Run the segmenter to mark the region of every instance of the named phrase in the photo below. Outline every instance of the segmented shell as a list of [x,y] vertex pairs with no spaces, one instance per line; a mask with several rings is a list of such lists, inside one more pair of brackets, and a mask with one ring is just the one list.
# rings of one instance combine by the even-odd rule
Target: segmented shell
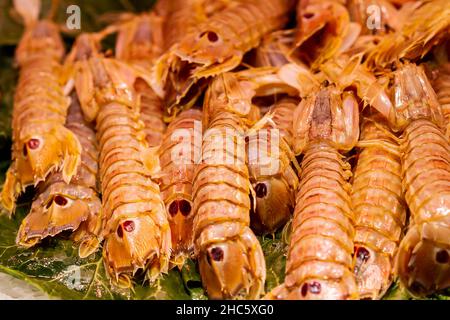
[[301,181],[296,201],[286,270],[285,287],[282,291],[273,293],[274,297],[281,296],[285,299],[351,299],[357,297],[357,289],[352,271],[352,260],[354,231],[353,226],[354,218],[349,191],[350,187],[347,181],[350,175],[349,166],[335,149],[325,144],[315,144],[306,150],[302,164]]
[[282,226],[289,220],[295,204],[295,194],[299,183],[297,173],[292,162],[299,168],[292,150],[292,141],[293,113],[299,101],[293,99],[285,98],[279,102],[275,103],[269,111],[272,124],[267,123],[262,128],[251,133],[247,136],[248,160],[250,180],[255,191],[256,205],[251,215],[252,229],[259,233],[272,233]]
[[397,268],[401,281],[412,294],[422,296],[450,286],[450,214],[450,148],[449,141],[434,123],[425,119],[420,119],[412,122],[406,129],[404,133],[403,155],[402,159],[403,171],[403,187],[405,191],[405,197],[411,213],[411,221],[406,235],[402,240],[397,258]]
[[160,163],[161,167],[160,180],[161,195],[165,203],[168,214],[169,223],[171,228],[173,264],[181,267],[184,263],[185,258],[190,256],[193,252],[193,220],[194,216],[192,208],[193,204],[192,193],[192,185],[195,168],[196,163],[200,160],[201,154],[201,147],[202,133],[201,124],[202,114],[200,110],[195,109],[191,109],[181,113],[173,122],[171,122],[165,135],[160,150]]
[[449,139],[445,135],[444,117],[435,93],[422,67],[411,64],[405,64],[393,73],[394,81],[393,92],[395,97],[396,109],[400,111],[406,125],[402,137],[402,149],[403,189],[405,193],[405,198],[411,214],[410,224],[407,232],[400,245],[396,263],[396,268],[402,283],[413,295],[422,296],[450,286],[450,266],[449,262],[450,232],[450,149]]
[[[373,146],[363,147],[359,153],[353,181],[352,199],[355,216],[355,233],[354,242],[355,248],[354,267],[360,298],[378,299],[382,297],[392,283],[394,275],[394,260],[406,221],[406,210],[403,196],[401,160],[399,154],[399,147],[396,139],[383,124],[383,118],[374,116],[362,122],[361,142],[374,142]],[[382,147],[386,145],[397,153]]]
[[95,35],[81,34],[75,43],[73,55],[82,58],[75,62],[75,83],[85,117],[95,120],[100,153],[99,162],[103,212],[106,222],[103,252],[106,270],[115,283],[121,286],[131,287],[131,277],[139,269],[145,270],[147,279],[153,281],[162,273],[167,272],[171,246],[170,229],[158,184],[152,180],[151,176],[155,171],[157,155],[147,145],[143,122],[139,120],[140,114],[138,99],[134,87],[137,78],[146,77],[135,69],[124,63],[112,58],[104,58],[96,49],[98,39]]
[[202,282],[210,298],[216,299],[231,298],[258,298],[262,291],[265,279],[265,263],[261,246],[249,227],[249,213],[251,205],[249,197],[250,185],[246,161],[244,136],[251,111],[251,97],[253,93],[249,91],[231,74],[224,74],[216,79],[209,88],[205,98],[204,113],[205,111],[204,124],[208,128],[204,135],[202,149],[202,162],[197,166],[193,184],[194,214],[194,238],[195,252],[198,258]]
[[14,212],[16,199],[21,192],[29,185],[35,185],[44,179],[47,174],[59,168],[62,169],[64,182],[68,183],[75,174],[80,160],[81,147],[75,135],[69,130],[64,125],[70,100],[66,96],[61,79],[61,67],[60,60],[64,53],[63,44],[56,25],[48,21],[33,21],[28,25],[17,49],[16,58],[20,66],[20,75],[14,99],[12,126],[13,149],[12,154],[13,163],[8,171],[2,194],[2,204],[10,212]]

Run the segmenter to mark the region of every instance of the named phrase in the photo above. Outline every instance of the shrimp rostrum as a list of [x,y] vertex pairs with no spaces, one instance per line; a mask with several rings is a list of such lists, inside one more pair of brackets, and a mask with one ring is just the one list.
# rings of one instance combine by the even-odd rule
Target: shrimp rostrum
[[145,75],[138,74],[136,69],[115,59],[104,58],[98,51],[98,35],[83,34],[78,38],[68,62],[73,62],[75,85],[85,117],[95,121],[100,153],[100,176],[102,196],[102,205],[105,222],[103,253],[106,270],[114,282],[121,286],[127,287],[131,286],[131,278],[138,269],[144,270],[148,280],[153,281],[163,272],[167,272],[171,246],[170,229],[158,184],[151,179],[156,167],[155,163],[156,155],[148,146],[145,138],[144,125],[139,119],[139,104],[133,86],[138,77],[145,79]]
[[16,59],[20,69],[20,75],[14,99],[12,126],[13,130],[12,164],[7,173],[2,193],[2,204],[11,214],[14,210],[17,197],[27,186],[35,185],[44,180],[49,173],[61,169],[63,179],[67,184],[75,174],[80,162],[81,145],[75,135],[64,126],[70,101],[64,91],[63,74],[60,62],[64,54],[64,48],[57,26],[49,20],[37,21],[40,9],[40,1],[18,0],[14,2],[16,10],[21,14],[25,22],[25,32],[16,50]]
[[304,154],[301,165],[300,186],[297,194],[287,261],[285,282],[268,294],[267,299],[358,299],[358,292],[352,268],[352,263],[354,228],[354,215],[350,195],[351,187],[347,180],[351,177],[350,166],[341,153],[351,150],[359,139],[359,112],[357,102],[352,92],[343,92],[335,86],[326,83],[311,92],[299,105],[294,116],[294,150],[296,154]]
[[203,124],[207,129],[204,133],[202,148],[202,160],[197,166],[193,182],[194,216],[194,249],[198,259],[202,282],[210,298],[215,299],[245,298],[254,299],[258,298],[263,290],[265,279],[265,260],[260,244],[250,228],[250,184],[245,151],[245,132],[254,113],[251,99],[254,94],[251,83],[238,80],[235,74],[226,73],[217,77],[209,87],[205,97]]

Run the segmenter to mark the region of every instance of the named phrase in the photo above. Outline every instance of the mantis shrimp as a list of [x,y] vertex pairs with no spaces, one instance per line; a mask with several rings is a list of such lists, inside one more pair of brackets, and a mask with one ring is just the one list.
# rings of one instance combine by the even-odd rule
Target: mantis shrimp
[[353,180],[352,201],[355,214],[355,232],[354,243],[355,247],[354,262],[354,270],[360,298],[377,299],[381,298],[390,286],[394,276],[394,260],[406,221],[406,211],[402,187],[402,166],[398,140],[390,131],[383,118],[378,113],[363,119],[361,135],[361,140],[358,144],[361,148],[358,158]]
[[[168,219],[171,227],[172,249],[173,264],[181,268],[183,266],[185,259],[193,254],[193,222],[194,214],[192,210],[193,203],[192,194],[192,184],[195,166],[201,155],[201,135],[202,137],[201,125],[202,113],[197,109],[191,109],[182,112],[177,118],[171,122],[165,135],[164,136],[160,150],[160,159],[161,171],[159,175],[161,194],[166,206],[168,213]],[[196,140],[199,136],[200,141]]]
[[[295,194],[299,183],[297,174],[293,166],[299,171],[299,166],[292,151],[293,139],[293,114],[299,100],[291,98],[283,98],[272,106],[269,112],[271,120],[258,130],[254,130],[247,135],[248,155],[248,164],[250,176],[250,180],[255,191],[256,205],[252,211],[251,220],[252,230],[261,233],[273,233],[290,219],[295,203]],[[265,159],[263,163],[262,155]]]
[[14,4],[17,11],[22,16],[25,23],[25,32],[21,39],[16,52],[16,60],[20,67],[20,75],[14,99],[13,117],[12,121],[13,133],[12,164],[8,170],[2,192],[2,204],[10,213],[14,212],[17,197],[27,186],[36,185],[43,180],[51,172],[61,169],[63,180],[68,184],[76,173],[80,160],[81,146],[75,135],[64,126],[70,101],[64,92],[63,74],[60,62],[64,54],[64,47],[56,25],[48,20],[38,21],[40,9],[40,1],[22,0],[15,0]]
[[203,139],[201,163],[197,165],[193,181],[194,241],[195,254],[198,258],[201,277],[209,297],[213,299],[234,298],[258,298],[264,286],[266,270],[264,256],[259,242],[249,227],[250,219],[250,185],[245,153],[245,143],[244,134],[250,122],[257,117],[250,101],[254,94],[251,82],[239,81],[235,74],[226,73],[216,77],[207,90],[204,103],[203,125],[207,127]]
[[396,261],[396,270],[402,283],[413,295],[422,296],[450,286],[450,186],[450,149],[449,140],[444,133],[444,120],[441,109],[435,93],[422,67],[411,63],[404,63],[399,66],[397,70],[393,72],[393,94],[395,98],[395,107],[397,111],[397,120],[403,131],[401,142],[403,177],[403,185],[406,201],[411,213],[410,225],[405,236],[401,241]]
[[354,229],[354,216],[350,196],[351,187],[347,180],[351,177],[350,166],[339,151],[350,151],[356,144],[359,137],[359,114],[357,102],[351,91],[342,91],[332,84],[324,83],[305,97],[296,110],[294,117],[294,151],[298,154],[303,153],[302,169],[292,224],[292,230],[287,261],[285,282],[267,295],[268,299],[354,299],[359,296],[352,268],[352,261]]
[[139,269],[145,270],[147,278],[152,282],[163,272],[167,272],[171,246],[170,228],[158,185],[151,178],[156,166],[155,162],[156,156],[153,149],[149,148],[145,138],[144,126],[140,119],[139,106],[134,86],[137,78],[147,79],[138,70],[115,59],[104,58],[98,51],[99,35],[82,34],[77,40],[68,61],[74,63],[74,81],[84,115],[91,120],[95,120],[100,152],[100,176],[102,196],[102,208],[106,223],[104,237],[103,255],[106,269],[112,280],[120,286],[131,287],[131,277]]
[[[126,61],[140,68],[145,72],[150,70],[152,62],[159,56],[162,51],[161,45],[162,37],[162,22],[155,15],[144,14],[132,17],[130,20],[119,27],[119,33],[116,46],[116,58]],[[163,102],[147,83],[138,77],[134,85],[135,92],[140,96],[140,108],[141,120],[144,122],[147,141],[150,147],[160,146],[166,126],[163,120]]]
[[62,231],[69,230],[75,231],[74,240],[79,243],[79,257],[86,257],[97,250],[102,240],[103,222],[101,211],[101,202],[97,190],[98,154],[95,133],[91,125],[84,121],[76,94],[72,94],[72,100],[67,117],[66,128],[74,132],[82,146],[81,163],[77,173],[68,185],[60,172],[52,173],[39,187],[40,192],[32,204],[31,211],[23,221],[19,229],[16,242],[20,245],[26,247],[31,247],[47,236],[54,236]]
[[198,24],[162,57],[156,64],[153,74],[153,84],[156,92],[163,94],[169,74],[172,80],[171,85],[175,93],[175,109],[169,107],[169,113],[177,112],[177,108],[181,106],[190,107],[200,94],[198,88],[204,87],[206,79],[231,70],[239,66],[245,53],[253,48],[257,47],[264,35],[283,26],[287,21],[287,14],[293,4],[293,0],[271,0],[263,2],[255,0],[248,1],[237,1],[232,5],[227,6],[221,11],[212,14],[210,18]]

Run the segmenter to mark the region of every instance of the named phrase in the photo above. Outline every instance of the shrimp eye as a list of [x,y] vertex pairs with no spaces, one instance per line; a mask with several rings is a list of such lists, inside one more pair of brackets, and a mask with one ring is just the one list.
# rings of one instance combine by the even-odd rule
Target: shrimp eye
[[256,196],[259,198],[262,198],[266,196],[267,194],[267,186],[263,183],[258,183],[255,187]]
[[134,231],[135,227],[135,223],[133,221],[129,220],[128,220],[123,223],[123,229],[128,232],[130,232]]
[[303,17],[307,19],[309,19],[313,17],[314,17],[314,13],[307,13],[303,14]]
[[24,157],[27,157],[28,153],[27,147],[25,143],[23,146],[23,153]]
[[358,247],[356,251],[356,255],[357,259],[363,262],[366,262],[370,257],[370,253],[366,248],[362,247]]
[[58,206],[65,206],[68,202],[66,198],[62,196],[58,195],[56,195],[53,200]]
[[174,200],[176,201],[173,201],[169,206],[169,210],[168,208],[169,213],[171,216],[175,216],[178,211],[178,201]]
[[28,147],[33,150],[38,148],[40,146],[40,142],[39,139],[34,138],[30,139],[27,143]]
[[313,294],[319,294],[321,291],[321,285],[319,282],[313,281],[315,282],[307,283],[303,284],[302,288],[301,289],[301,294],[304,298],[307,295],[308,291]]
[[183,216],[188,216],[190,214],[191,210],[191,204],[186,200],[182,200],[180,201],[179,202],[179,209]]
[[205,35],[207,36],[208,40],[209,41],[213,43],[218,41],[219,39],[219,37],[217,33],[212,31],[208,31],[204,32],[199,36],[202,37]]
[[436,260],[438,263],[445,264],[449,262],[449,258],[450,258],[448,253],[447,250],[441,250],[436,253]]
[[224,254],[223,250],[219,247],[215,247],[211,249],[210,254],[211,258],[215,261],[221,261],[223,260]]
[[123,238],[123,232],[122,227],[120,224],[117,229],[117,234],[119,238]]

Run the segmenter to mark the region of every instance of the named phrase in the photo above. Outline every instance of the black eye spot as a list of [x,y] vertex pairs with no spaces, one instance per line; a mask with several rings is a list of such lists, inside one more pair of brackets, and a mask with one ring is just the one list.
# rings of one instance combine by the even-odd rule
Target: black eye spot
[[23,153],[24,157],[27,157],[28,153],[27,147],[25,143],[23,146]]
[[313,294],[319,294],[321,291],[321,285],[319,282],[313,281],[315,282],[308,283],[304,283],[302,287],[301,288],[301,294],[304,298],[307,295],[308,291]]
[[53,200],[58,206],[65,206],[68,202],[66,198],[62,196],[58,195],[56,195]]
[[309,287],[308,283],[306,283],[302,285],[301,290],[301,294],[304,298],[307,295],[308,291],[308,285]]
[[117,234],[119,238],[123,238],[123,232],[122,227],[120,224],[117,229]]
[[219,247],[215,247],[211,249],[210,254],[211,258],[215,261],[221,261],[223,260],[224,254],[223,250]]
[[436,260],[438,263],[445,264],[449,262],[450,258],[448,253],[447,250],[441,250],[436,253]]
[[366,262],[370,257],[370,253],[366,248],[362,247],[358,247],[356,250],[356,255],[357,259],[361,261],[362,262]]
[[188,216],[190,214],[191,210],[191,204],[186,200],[182,200],[180,201],[179,202],[179,209],[183,216]]
[[208,40],[209,41],[213,43],[218,41],[219,39],[219,37],[216,32],[211,31],[208,31],[204,32],[199,36],[202,37],[205,35],[207,36]]
[[169,210],[168,210],[170,215],[173,216],[177,214],[178,210],[178,201],[174,200],[176,201],[173,201],[169,206]]
[[263,183],[258,183],[255,187],[256,196],[259,198],[262,198],[266,196],[267,194],[267,186]]
[[307,19],[309,19],[313,17],[314,17],[314,13],[307,13],[303,14],[303,17]]

